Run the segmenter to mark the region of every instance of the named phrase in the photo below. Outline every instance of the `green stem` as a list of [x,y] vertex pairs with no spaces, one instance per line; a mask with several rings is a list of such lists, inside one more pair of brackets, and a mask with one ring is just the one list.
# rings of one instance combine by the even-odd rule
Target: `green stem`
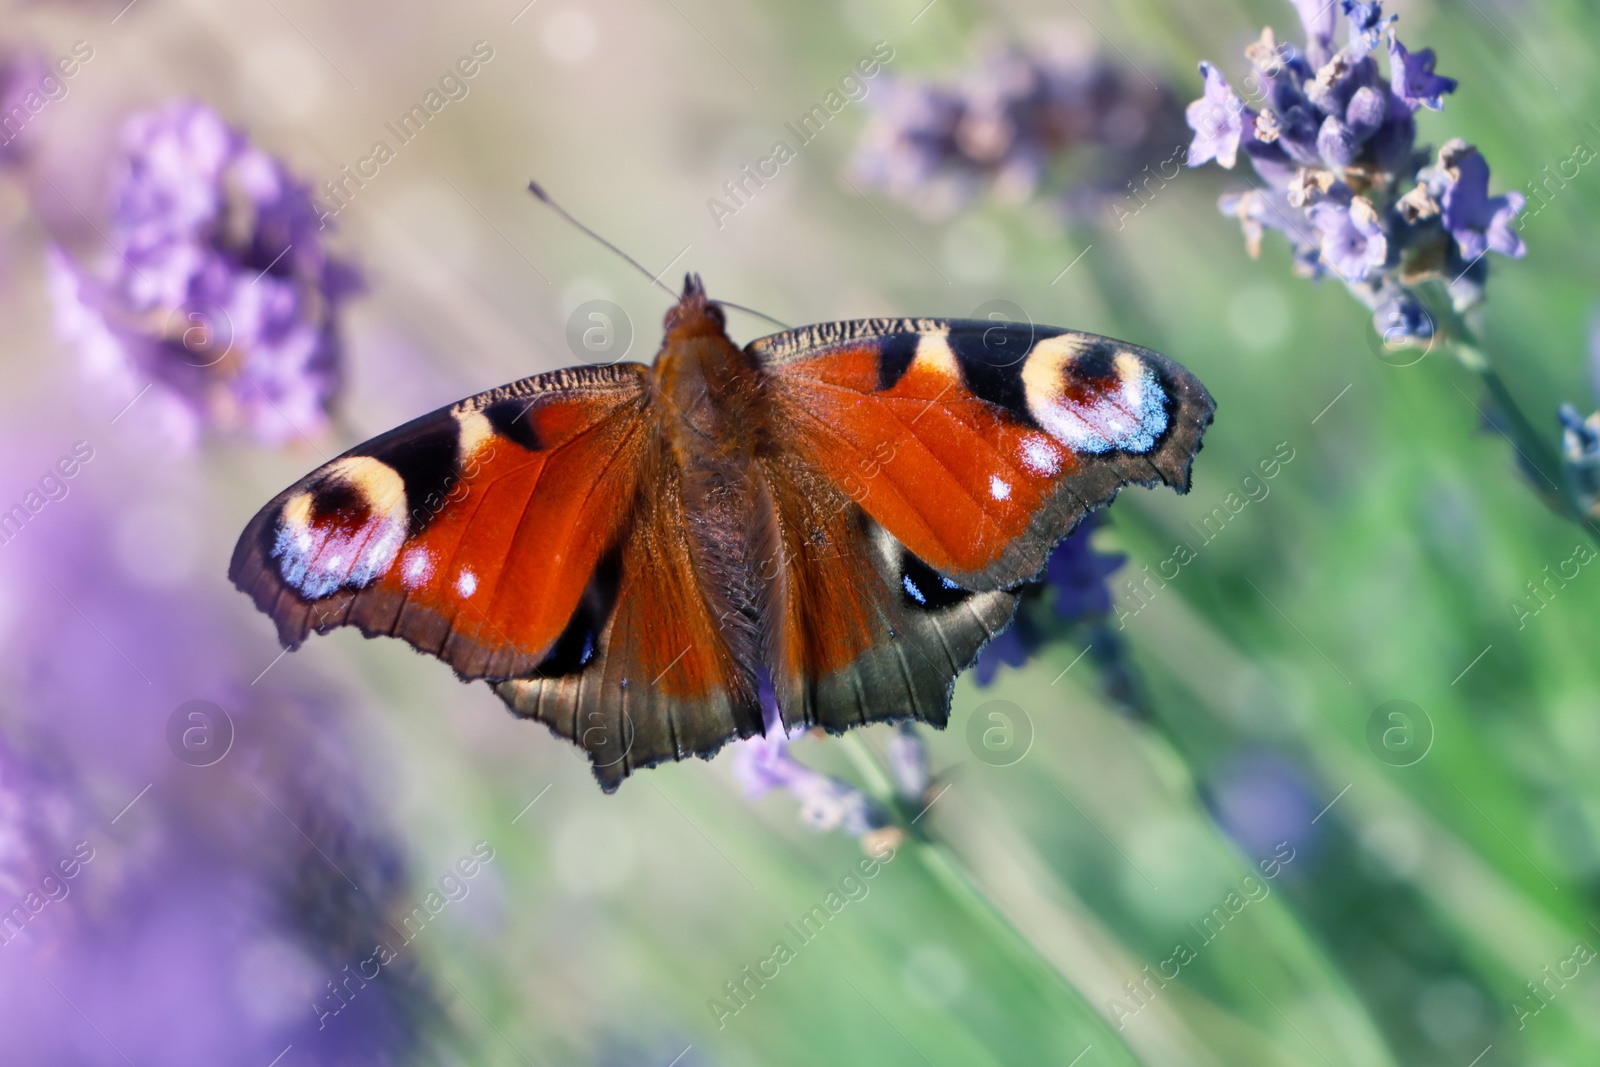
[[1583,509],[1571,496],[1565,484],[1561,454],[1550,442],[1548,435],[1537,428],[1522,409],[1505,381],[1489,361],[1471,330],[1457,314],[1447,318],[1446,342],[1460,363],[1479,378],[1507,423],[1500,427],[1527,464],[1546,484],[1534,482],[1533,486],[1553,512],[1585,527],[1596,541],[1600,543],[1600,531],[1585,519]]
[[923,827],[907,825],[906,806],[900,801],[881,762],[856,732],[841,738],[846,753],[863,778],[865,790],[888,810],[897,814],[897,821],[908,836],[906,847],[914,848],[919,862],[948,897],[999,945],[1004,947],[1021,973],[1029,975],[1039,988],[1061,987],[1070,1006],[1067,1014],[1083,1039],[1106,1053],[1106,1063],[1138,1067],[1140,1060],[1070,981],[1051,963],[982,889],[948,846]]
[[1135,1067],[1141,1062],[1100,1014],[1056,967],[1040,954],[1035,946],[989,898],[943,844],[929,837],[916,841],[917,855],[922,865],[953,901],[994,937],[996,943],[1005,946],[1021,970],[1032,975],[1042,988],[1061,987],[1070,1006],[1068,1014],[1080,1036],[1105,1055],[1102,1062],[1123,1063]]

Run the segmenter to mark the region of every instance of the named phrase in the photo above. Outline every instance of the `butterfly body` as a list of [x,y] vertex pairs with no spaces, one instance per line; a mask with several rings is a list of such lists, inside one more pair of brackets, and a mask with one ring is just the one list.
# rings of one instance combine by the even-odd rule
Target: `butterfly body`
[[1011,619],[1018,585],[1039,573],[1053,545],[1126,483],[1168,483],[1182,491],[1213,406],[1189,372],[1154,352],[1067,330],[932,319],[865,320],[796,329],[738,347],[727,337],[722,311],[692,276],[671,312],[656,363],[585,367],[536,376],[460,402],[361,445],[292,486],[260,512],[242,536],[229,574],[276,622],[286,648],[340,624],[401,638],[451,664],[464,679],[488,679],[516,714],[538,719],[585,750],[608,791],[639,766],[713,752],[728,740],[762,732],[762,683],[769,684],[785,722],[839,729],[902,717],[944,725],[955,677]]

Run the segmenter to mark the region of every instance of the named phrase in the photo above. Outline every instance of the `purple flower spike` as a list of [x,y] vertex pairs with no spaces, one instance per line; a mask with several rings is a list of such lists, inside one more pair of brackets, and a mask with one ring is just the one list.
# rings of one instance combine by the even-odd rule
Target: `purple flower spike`
[[1171,153],[1178,126],[1177,105],[1170,91],[1104,59],[1044,48],[1033,52],[1010,47],[991,51],[956,83],[938,84],[889,76],[863,100],[870,116],[850,166],[851,180],[884,190],[931,221],[947,218],[984,193],[1013,203],[1037,195],[1059,157],[1071,155],[1085,178],[1057,202],[1068,215],[1093,211],[1121,192],[1128,179],[1146,180],[1142,166],[1155,167]]
[[886,758],[892,778],[902,798],[915,802],[919,802],[929,787],[929,775],[927,749],[914,723],[904,722],[898,725],[886,745]]
[[1086,520],[1077,530],[1054,549],[1046,564],[1045,583],[1056,591],[1054,610],[1061,619],[1072,622],[1110,613],[1112,605],[1108,582],[1111,575],[1125,564],[1127,558],[1119,553],[1099,553],[1091,547],[1091,534],[1099,522]]
[[[1488,164],[1462,141],[1447,143],[1436,166],[1423,166],[1427,156],[1416,148],[1418,108],[1440,109],[1443,95],[1455,91],[1456,81],[1434,74],[1435,56],[1428,48],[1411,54],[1397,39],[1380,0],[1294,0],[1309,37],[1304,59],[1290,51],[1288,60],[1274,66],[1268,61],[1280,51],[1270,32],[1246,48],[1246,57],[1257,71],[1272,70],[1260,111],[1239,140],[1258,180],[1218,201],[1222,212],[1239,219],[1253,257],[1267,229],[1285,233],[1292,247],[1295,273],[1314,279],[1333,271],[1375,315],[1374,324],[1385,339],[1426,340],[1433,325],[1414,287],[1428,280],[1442,280],[1458,312],[1483,300],[1490,265],[1482,260],[1487,250],[1518,258],[1525,248],[1511,224],[1526,203],[1520,192],[1490,198]],[[1204,108],[1225,83],[1205,63],[1207,97],[1190,108]],[[1347,44],[1333,52],[1330,43],[1341,18],[1347,23]],[[1375,43],[1388,33],[1388,71]],[[1207,149],[1222,163],[1221,153],[1196,137],[1196,147]]]
[[784,789],[800,800],[800,820],[818,832],[839,830],[858,838],[884,826],[886,821],[882,814],[862,792],[846,783],[801,764],[790,755],[788,741],[805,733],[803,727],[786,734],[770,680],[762,679],[760,691],[765,735],[736,743],[733,770],[748,799],[756,799],[775,789]]
[[1242,100],[1234,93],[1221,73],[1209,63],[1201,61],[1200,68],[1204,81],[1204,96],[1186,107],[1186,120],[1195,133],[1186,161],[1190,167],[1197,167],[1213,159],[1229,170],[1234,166],[1246,122],[1254,123],[1254,113],[1245,108]]
[[19,165],[26,157],[33,137],[35,116],[48,102],[42,90],[52,73],[41,55],[30,50],[0,56],[0,166]]
[[153,385],[150,401],[171,437],[193,445],[206,429],[241,430],[270,445],[323,431],[342,377],[342,353],[337,327],[339,304],[359,287],[355,273],[323,251],[318,214],[306,190],[284,168],[204,104],[183,101],[129,118],[122,129],[122,154],[108,239],[115,250],[99,274],[86,271],[57,249],[50,259],[58,335],[79,349],[87,371],[120,404]]
[[1434,74],[1435,55],[1431,47],[1411,54],[1391,31],[1389,38],[1390,73],[1392,90],[1413,112],[1421,105],[1433,110],[1442,110],[1442,95],[1454,92],[1457,86],[1456,80]]
[[1099,524],[1099,517],[1092,515],[1082,521],[1076,529],[1052,551],[1039,581],[1025,587],[1022,601],[1011,627],[997,636],[984,647],[974,667],[974,680],[981,686],[989,685],[1002,665],[1020,667],[1043,641],[1044,635],[1029,608],[1049,590],[1054,589],[1054,612],[1061,621],[1071,624],[1099,621],[1109,615],[1113,607],[1108,578],[1127,561],[1122,554],[1096,552],[1091,545],[1092,534]]
[[1325,263],[1350,284],[1366,280],[1383,266],[1388,256],[1388,243],[1378,216],[1370,201],[1357,196],[1346,204],[1330,198],[1320,201],[1309,208],[1306,214],[1321,236],[1321,250]]
[[1476,148],[1456,138],[1440,150],[1440,168],[1454,175],[1454,179],[1445,189],[1441,198],[1444,226],[1456,240],[1461,255],[1468,260],[1475,260],[1491,250],[1513,258],[1520,258],[1526,253],[1522,238],[1511,228],[1511,222],[1525,205],[1525,197],[1515,190],[1494,198],[1488,195],[1489,167]]
[[1031,653],[1038,643],[1033,636],[1033,629],[1024,618],[1017,617],[1009,628],[997,635],[984,646],[973,668],[974,681],[981,687],[986,687],[992,683],[1001,666],[1018,667],[1025,666]]

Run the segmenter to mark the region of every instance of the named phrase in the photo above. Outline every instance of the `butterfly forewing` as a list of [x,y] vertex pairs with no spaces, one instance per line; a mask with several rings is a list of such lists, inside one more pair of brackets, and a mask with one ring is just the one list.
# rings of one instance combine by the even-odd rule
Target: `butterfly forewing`
[[474,397],[415,420],[350,451],[290,487],[256,515],[237,544],[229,577],[274,619],[285,647],[297,647],[309,633],[352,624],[368,635],[395,635],[451,664],[464,677],[504,678],[536,673],[568,627],[604,554],[620,538],[638,483],[647,427],[646,367],[627,364],[542,374]]
[[1009,588],[1039,572],[1051,548],[1090,510],[1107,502],[1123,484],[1168,484],[1186,491],[1190,465],[1215,406],[1202,385],[1185,368],[1154,352],[1098,336],[1044,327],[955,320],[862,320],[810,327],[758,340],[748,350],[770,374],[774,413],[793,445],[913,554],[966,589]]

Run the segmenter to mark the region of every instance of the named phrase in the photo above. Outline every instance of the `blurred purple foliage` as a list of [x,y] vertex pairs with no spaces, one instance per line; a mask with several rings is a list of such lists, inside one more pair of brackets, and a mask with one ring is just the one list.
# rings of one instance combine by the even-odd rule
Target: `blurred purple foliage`
[[303,183],[205,104],[179,100],[159,110],[135,114],[123,122],[107,238],[112,246],[98,271],[87,270],[61,249],[51,249],[49,263],[58,335],[78,349],[87,376],[120,406],[150,388],[146,403],[156,408],[170,437],[192,447],[206,430],[243,433],[267,445],[323,433],[342,380],[343,361],[338,319],[341,304],[360,287],[356,272],[326,252],[317,212]]
[[1102,57],[1063,57],[1005,47],[990,50],[974,68],[950,84],[894,77],[867,101],[872,114],[851,167],[852,175],[866,185],[884,191],[930,220],[949,217],[987,191],[1005,202],[1018,203],[1052,187],[1051,170],[1067,161],[1076,172],[1056,196],[1069,215],[1087,215],[1123,192],[1142,171],[1171,153],[1183,130],[1176,102],[1170,90]]

